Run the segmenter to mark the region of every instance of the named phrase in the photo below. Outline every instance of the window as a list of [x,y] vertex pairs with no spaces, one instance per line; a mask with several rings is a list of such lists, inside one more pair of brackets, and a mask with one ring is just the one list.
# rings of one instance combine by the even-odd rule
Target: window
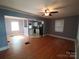
[[19,31],[19,22],[17,21],[12,21],[11,24],[11,31]]
[[64,28],[64,20],[56,20],[55,23],[55,31],[58,32],[63,32]]

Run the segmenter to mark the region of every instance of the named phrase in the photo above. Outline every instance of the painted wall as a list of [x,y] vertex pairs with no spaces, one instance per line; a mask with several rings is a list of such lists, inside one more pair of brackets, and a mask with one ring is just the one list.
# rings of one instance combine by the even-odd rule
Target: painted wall
[[[48,28],[49,26],[48,30],[48,34],[51,34],[65,37],[76,39],[77,38],[77,34],[78,22],[78,17],[76,16],[72,16],[70,17],[62,18],[49,21],[48,22]],[[64,30],[61,34],[61,32],[55,32],[55,20],[62,20],[60,19],[64,19]]]
[[0,48],[2,48],[8,45],[7,42],[6,38],[7,40],[6,35],[5,24],[4,17],[0,12]]

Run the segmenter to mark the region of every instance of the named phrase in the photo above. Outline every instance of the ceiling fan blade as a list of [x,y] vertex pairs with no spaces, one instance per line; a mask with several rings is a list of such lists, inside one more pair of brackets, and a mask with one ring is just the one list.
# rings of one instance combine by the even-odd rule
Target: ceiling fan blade
[[51,12],[49,15],[50,16],[52,16]]
[[58,11],[51,11],[53,12],[49,12],[52,13],[58,13]]

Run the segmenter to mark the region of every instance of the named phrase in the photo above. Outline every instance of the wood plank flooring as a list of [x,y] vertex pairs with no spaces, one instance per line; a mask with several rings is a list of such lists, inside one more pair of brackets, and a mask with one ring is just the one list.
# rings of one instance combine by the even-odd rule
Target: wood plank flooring
[[[75,50],[74,46],[75,48],[75,43],[72,41],[61,39],[53,37],[47,36],[46,37],[36,38],[27,38],[27,37],[24,39],[16,39],[18,38],[14,39],[11,39],[9,43],[10,48],[8,50],[0,52],[0,59],[76,59],[73,57],[69,57],[69,55],[66,55],[66,51],[71,50]],[[29,42],[29,44],[25,44],[28,40]]]

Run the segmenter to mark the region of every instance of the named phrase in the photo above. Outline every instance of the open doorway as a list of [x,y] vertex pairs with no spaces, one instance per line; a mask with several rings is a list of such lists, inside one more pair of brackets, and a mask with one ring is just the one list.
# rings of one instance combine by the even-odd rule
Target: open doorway
[[38,38],[42,36],[43,36],[44,32],[44,21],[33,20],[29,20],[28,23],[29,28],[28,26],[29,32],[29,36],[35,38],[37,38],[38,36]]
[[[6,29],[7,39],[13,39],[11,38],[17,37],[15,38],[20,39],[21,38],[22,39],[24,37],[28,36],[28,25],[27,27],[28,23],[28,19],[26,18],[17,17],[11,16],[3,16],[5,17],[5,21]],[[8,41],[9,41],[10,40],[8,40]]]

